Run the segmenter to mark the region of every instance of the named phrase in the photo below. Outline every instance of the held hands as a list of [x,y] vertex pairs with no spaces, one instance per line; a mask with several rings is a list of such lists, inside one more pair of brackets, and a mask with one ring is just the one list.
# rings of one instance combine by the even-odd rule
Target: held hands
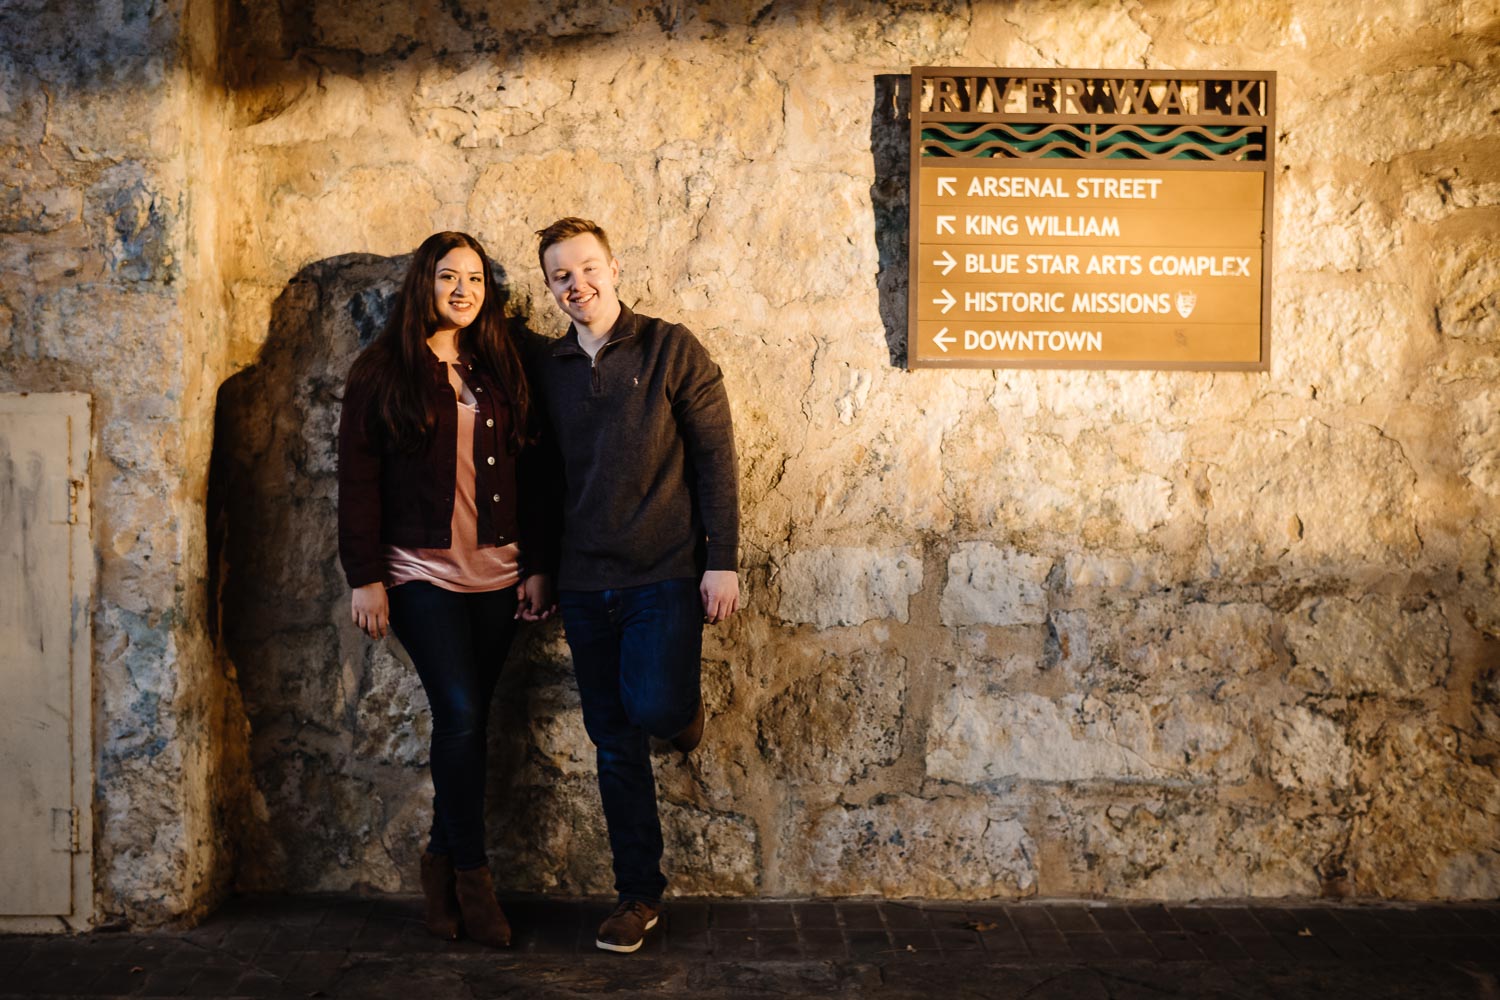
[[726,619],[739,608],[739,587],[737,573],[733,571],[721,570],[709,570],[704,573],[700,586],[700,595],[703,603],[705,623],[715,624]]
[[354,623],[372,638],[379,639],[383,638],[389,630],[389,604],[384,583],[377,581],[352,590],[351,610]]
[[546,575],[534,574],[527,577],[517,585],[517,608],[514,618],[527,621],[542,621],[550,617],[556,609],[555,599],[550,578]]

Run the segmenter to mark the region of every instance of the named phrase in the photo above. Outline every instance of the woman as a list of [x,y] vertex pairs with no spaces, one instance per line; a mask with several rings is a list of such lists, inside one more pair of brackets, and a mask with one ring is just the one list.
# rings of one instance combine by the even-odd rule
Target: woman
[[487,715],[492,694],[518,618],[534,620],[550,615],[547,581],[524,572],[519,538],[527,522],[517,508],[516,467],[528,426],[529,392],[517,348],[506,329],[488,258],[472,236],[445,231],[429,237],[416,251],[382,334],[356,359],[348,378],[339,428],[339,550],[352,595],[352,620],[374,639],[392,631],[406,650],[424,685],[432,713],[431,770],[435,793],[430,841],[420,863],[428,930],[452,940],[461,933],[496,948],[509,945],[510,927],[496,899],[483,845]]

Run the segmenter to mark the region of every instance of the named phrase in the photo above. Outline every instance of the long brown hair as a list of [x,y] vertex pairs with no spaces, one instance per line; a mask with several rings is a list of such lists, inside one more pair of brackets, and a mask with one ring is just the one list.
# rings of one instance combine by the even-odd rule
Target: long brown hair
[[430,395],[422,390],[430,365],[427,341],[441,321],[434,292],[434,279],[438,262],[453,249],[463,246],[475,252],[482,262],[485,294],[478,314],[472,323],[458,331],[459,343],[475,354],[476,360],[504,389],[510,409],[510,443],[517,449],[527,440],[530,394],[519,351],[508,330],[503,311],[503,298],[495,280],[493,265],[478,241],[466,233],[447,231],[431,235],[418,247],[408,268],[382,333],[360,354],[351,370],[350,379],[369,382],[373,404],[367,416],[370,435],[383,438],[398,451],[415,452],[429,443],[437,422]]

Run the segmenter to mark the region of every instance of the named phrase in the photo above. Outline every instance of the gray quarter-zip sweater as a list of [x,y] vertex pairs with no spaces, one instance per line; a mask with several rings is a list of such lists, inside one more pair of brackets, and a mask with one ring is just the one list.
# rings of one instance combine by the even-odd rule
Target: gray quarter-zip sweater
[[561,461],[564,487],[558,587],[568,590],[604,590],[701,575],[705,569],[736,570],[738,550],[738,474],[729,404],[720,369],[692,333],[682,326],[634,313],[624,305],[609,338],[592,360],[580,345],[574,326],[540,358],[535,383],[543,399]]

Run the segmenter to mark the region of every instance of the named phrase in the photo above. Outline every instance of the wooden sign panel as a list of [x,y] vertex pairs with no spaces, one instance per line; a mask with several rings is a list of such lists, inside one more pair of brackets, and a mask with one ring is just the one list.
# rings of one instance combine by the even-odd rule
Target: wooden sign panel
[[910,367],[978,367],[1266,369],[1269,365],[1270,252],[1274,74],[1186,74],[920,68],[913,71],[911,214],[908,353]]

